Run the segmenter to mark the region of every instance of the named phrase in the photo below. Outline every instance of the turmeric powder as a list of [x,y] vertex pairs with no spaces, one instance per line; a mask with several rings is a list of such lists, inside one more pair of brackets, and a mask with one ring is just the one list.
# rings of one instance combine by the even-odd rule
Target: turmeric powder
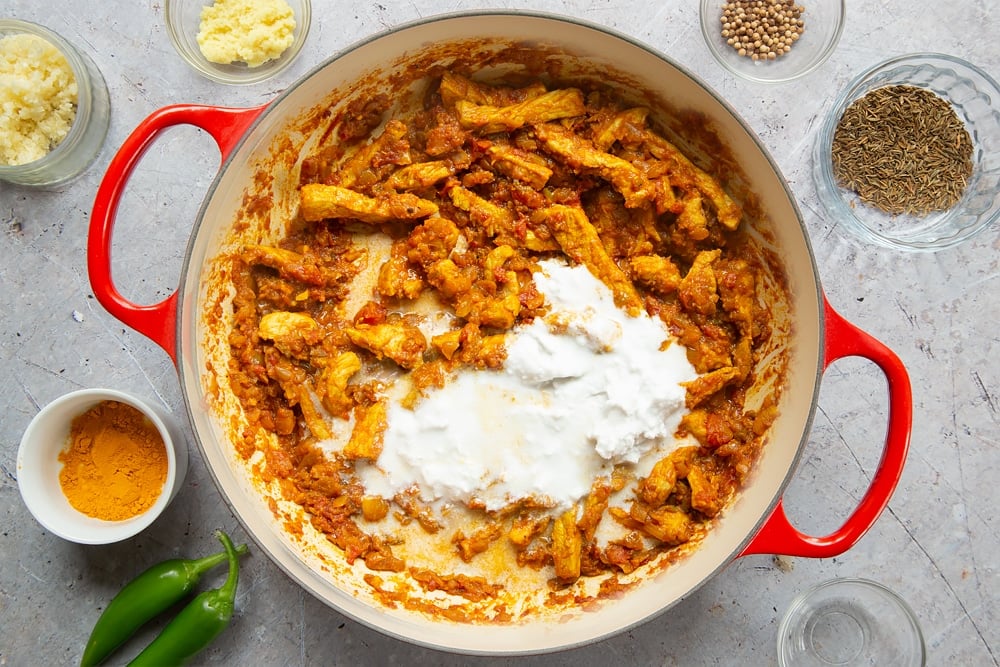
[[73,420],[67,448],[60,453],[59,460],[64,464],[60,474],[60,482],[63,492],[72,506],[86,515],[108,521],[124,520],[139,515],[153,505],[162,492],[167,474],[167,453],[163,439],[156,427],[142,412],[129,404],[106,399]]

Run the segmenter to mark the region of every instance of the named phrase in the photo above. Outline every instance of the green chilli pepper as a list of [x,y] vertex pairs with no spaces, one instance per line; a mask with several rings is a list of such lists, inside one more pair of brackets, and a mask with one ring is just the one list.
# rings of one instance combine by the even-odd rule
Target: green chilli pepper
[[184,664],[212,642],[228,625],[232,617],[238,580],[239,564],[238,554],[228,536],[221,531],[216,531],[216,535],[226,548],[229,564],[229,571],[226,581],[219,588],[206,591],[197,595],[129,665],[129,667],[165,667]]
[[[101,663],[136,632],[143,625],[185,597],[196,585],[204,573],[227,560],[229,556],[227,550],[198,559],[173,559],[154,565],[127,584],[109,603],[95,625],[81,659],[81,667],[92,667]],[[245,544],[237,548],[236,552],[242,555],[248,551]]]

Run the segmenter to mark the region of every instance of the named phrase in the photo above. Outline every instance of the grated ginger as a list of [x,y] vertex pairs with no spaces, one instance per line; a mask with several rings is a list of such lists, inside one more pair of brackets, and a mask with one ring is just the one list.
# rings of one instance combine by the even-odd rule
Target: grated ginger
[[293,11],[285,0],[217,0],[213,4],[202,9],[197,40],[201,52],[208,61],[220,64],[243,62],[250,67],[256,67],[278,57],[293,44],[293,34],[296,24]]
[[74,72],[63,54],[44,38],[30,34],[15,34],[0,38],[0,164],[13,166],[30,163],[43,157],[60,143],[68,134],[76,115],[78,90]]

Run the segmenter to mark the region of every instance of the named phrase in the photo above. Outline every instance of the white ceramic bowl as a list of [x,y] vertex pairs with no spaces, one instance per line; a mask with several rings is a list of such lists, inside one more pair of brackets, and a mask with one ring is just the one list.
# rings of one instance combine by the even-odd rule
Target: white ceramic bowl
[[308,35],[311,23],[311,0],[286,0],[294,13],[296,24],[293,34],[293,43],[278,57],[253,68],[243,63],[220,64],[208,61],[202,53],[197,41],[202,9],[213,4],[213,0],[166,0],[164,7],[165,20],[171,42],[180,56],[201,75],[220,83],[233,85],[258,83],[270,78],[285,70],[297,57]]
[[795,2],[806,8],[802,16],[804,23],[804,30],[799,40],[794,44],[789,52],[773,60],[754,61],[749,57],[740,55],[726,40],[722,35],[721,19],[723,8],[730,0],[700,0],[700,19],[703,36],[710,52],[719,64],[729,71],[743,78],[760,83],[784,83],[798,78],[815,70],[827,60],[836,48],[844,28],[846,9],[846,0],[811,0],[807,2]]
[[[188,453],[185,439],[177,424],[159,408],[135,396],[111,389],[84,389],[61,396],[43,408],[30,423],[22,436],[17,459],[17,478],[21,495],[30,512],[42,526],[64,539],[81,544],[109,544],[130,538],[148,527],[163,511],[179,491],[187,471]],[[117,401],[136,407],[154,423],[166,446],[168,467],[166,479],[156,502],[144,513],[126,520],[108,521],[90,517],[76,510],[68,501],[61,488],[59,477],[62,466],[58,455],[66,448],[73,419],[105,400]]]

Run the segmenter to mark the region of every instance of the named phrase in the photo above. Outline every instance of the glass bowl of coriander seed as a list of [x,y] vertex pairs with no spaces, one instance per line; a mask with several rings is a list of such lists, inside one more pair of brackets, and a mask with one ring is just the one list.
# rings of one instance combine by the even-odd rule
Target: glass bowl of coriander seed
[[958,245],[995,224],[1000,218],[1000,91],[997,81],[975,65],[947,54],[919,53],[890,58],[860,74],[840,93],[820,130],[814,148],[814,180],[819,198],[827,212],[864,240],[886,247],[911,251],[933,251]]
[[846,0],[700,0],[700,20],[703,36],[710,52],[719,64],[734,75],[759,83],[781,84],[799,78],[817,69],[831,56],[839,41],[845,24]]

